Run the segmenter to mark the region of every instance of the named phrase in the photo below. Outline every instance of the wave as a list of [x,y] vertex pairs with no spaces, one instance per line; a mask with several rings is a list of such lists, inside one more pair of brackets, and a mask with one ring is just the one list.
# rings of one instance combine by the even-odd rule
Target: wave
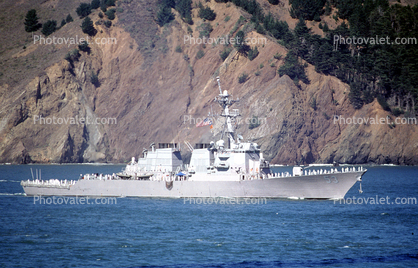
[[0,196],[26,196],[26,194],[24,193],[0,193]]
[[20,183],[22,181],[8,180],[0,180],[0,182],[16,182]]

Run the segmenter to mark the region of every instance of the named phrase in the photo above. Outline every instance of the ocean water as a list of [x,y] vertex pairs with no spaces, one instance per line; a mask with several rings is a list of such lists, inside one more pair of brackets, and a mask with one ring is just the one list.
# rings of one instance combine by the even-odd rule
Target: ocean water
[[[226,201],[216,204],[197,204],[184,199],[118,198],[115,203],[95,204],[40,204],[31,197],[25,197],[19,182],[31,178],[30,169],[42,169],[42,179],[76,179],[82,173],[111,173],[120,171],[122,165],[35,165],[13,166],[2,165],[0,169],[0,267],[18,266],[25,267],[82,267],[86,266],[107,267],[321,267],[418,267],[418,167],[368,167],[368,172],[364,175],[362,186],[364,192],[360,195],[358,183],[349,191],[344,202],[305,200],[252,200],[254,204],[233,204]],[[276,168],[276,172],[286,171],[290,168]]]

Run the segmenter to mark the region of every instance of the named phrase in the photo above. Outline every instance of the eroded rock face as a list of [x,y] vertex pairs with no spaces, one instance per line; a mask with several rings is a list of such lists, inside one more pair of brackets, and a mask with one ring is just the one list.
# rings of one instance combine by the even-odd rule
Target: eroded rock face
[[[212,99],[219,93],[216,78],[218,74],[221,78],[222,88],[241,100],[236,106],[242,115],[236,131],[247,140],[257,141],[264,152],[264,156],[273,163],[288,164],[301,164],[317,162],[418,164],[418,134],[416,125],[398,125],[392,128],[387,124],[343,124],[335,120],[335,116],[348,117],[384,117],[388,115],[376,101],[365,106],[360,110],[354,110],[348,100],[349,87],[336,78],[319,74],[310,65],[306,68],[310,83],[296,85],[288,76],[278,76],[277,70],[284,60],[273,58],[276,53],[286,55],[287,51],[273,40],[267,39],[267,43],[258,47],[260,54],[252,61],[233,50],[223,63],[219,55],[224,46],[204,46],[196,44],[185,44],[183,38],[188,32],[187,26],[178,18],[169,26],[160,29],[152,19],[154,4],[143,1],[138,3],[124,4],[123,8],[131,11],[117,15],[125,22],[117,22],[109,29],[98,25],[98,37],[115,37],[118,43],[107,45],[92,45],[90,54],[82,52],[79,60],[70,62],[61,58],[27,83],[11,88],[7,85],[0,85],[1,103],[5,109],[1,112],[0,133],[0,162],[26,163],[37,162],[122,162],[141,155],[142,150],[154,142],[208,142],[217,138],[223,124],[220,120],[216,120],[212,131],[209,127],[195,128],[196,120],[203,120],[210,111],[218,111],[218,105]],[[232,18],[226,23],[223,16],[218,16],[214,23],[219,23],[210,36],[216,37],[226,35],[242,13],[239,9],[231,8],[220,11],[222,4],[211,3],[213,9]],[[152,26],[134,31],[129,20],[135,18],[135,13]],[[91,121],[106,119],[104,124],[82,124],[81,118]],[[93,85],[90,80],[92,72],[98,74],[100,85]],[[83,35],[78,26],[68,26],[68,32]],[[243,72],[249,75],[245,83],[240,84],[237,79]],[[200,60],[195,56],[200,49],[206,54]],[[250,128],[252,118],[257,118],[259,124]],[[254,32],[249,32],[248,37],[264,38]],[[197,18],[192,30],[197,34],[196,28],[201,22]],[[182,48],[182,54],[174,50],[179,44]],[[97,14],[92,14],[93,20],[98,20]],[[36,53],[37,49],[27,48]],[[150,8],[141,8],[143,4]],[[69,50],[65,47],[56,49]]]
[[[6,127],[2,130],[1,161],[22,163],[33,162],[83,162],[86,149],[91,145],[91,138],[92,132],[88,130],[88,126],[77,124],[76,118],[85,118],[90,105],[83,95],[83,83],[80,79],[82,73],[81,68],[85,68],[86,62],[82,61],[73,66],[68,62],[64,60],[59,63],[53,65],[47,69],[44,75],[35,78],[27,85],[22,97],[15,101],[19,103],[5,120]],[[90,160],[103,160],[103,157]],[[78,76],[73,74],[79,72]]]

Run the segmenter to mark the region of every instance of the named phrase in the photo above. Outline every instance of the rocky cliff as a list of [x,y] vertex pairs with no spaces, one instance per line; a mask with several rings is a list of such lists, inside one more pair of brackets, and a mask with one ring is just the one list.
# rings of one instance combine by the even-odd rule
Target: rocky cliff
[[[266,39],[266,43],[258,45],[259,55],[251,61],[233,49],[224,62],[219,55],[224,48],[221,44],[195,44],[184,41],[185,36],[199,37],[199,27],[204,21],[197,16],[197,0],[193,5],[193,25],[185,24],[174,10],[176,20],[161,28],[155,22],[158,5],[151,0],[129,1],[118,1],[116,17],[109,29],[101,23],[95,25],[99,40],[117,40],[112,43],[90,45],[91,52],[80,52],[78,59],[70,61],[63,58],[76,45],[56,44],[34,44],[31,34],[25,33],[22,18],[29,8],[39,8],[41,15],[60,18],[70,12],[75,19],[51,35],[59,37],[87,37],[80,29],[81,21],[74,12],[80,2],[45,1],[41,4],[31,1],[0,4],[7,10],[22,10],[13,15],[20,19],[1,28],[2,36],[10,34],[12,41],[2,41],[0,61],[4,69],[0,78],[0,162],[26,163],[35,162],[124,162],[132,156],[140,156],[143,149],[153,142],[208,142],[218,136],[222,123],[216,119],[212,131],[209,127],[195,128],[196,120],[205,119],[209,111],[217,111],[218,107],[213,101],[218,92],[216,76],[221,76],[222,88],[240,100],[236,107],[243,116],[237,130],[245,139],[257,141],[265,152],[265,156],[274,163],[287,164],[320,162],[418,164],[418,133],[416,124],[394,124],[396,117],[383,110],[376,100],[356,111],[348,101],[349,86],[336,78],[316,73],[310,64],[306,69],[310,84],[296,84],[286,75],[280,77],[277,72],[287,52],[276,40],[259,34],[244,22],[240,27],[246,27],[247,36],[256,40]],[[207,3],[217,14],[210,37],[214,38],[229,35],[241,16],[249,22],[249,14],[233,5],[211,1]],[[294,26],[296,21],[289,17],[287,0],[276,6],[269,5],[267,1],[259,0],[262,7]],[[362,118],[361,124],[350,124],[338,119]],[[368,118],[384,118],[386,123],[363,122]],[[100,21],[98,9],[89,16],[96,22]],[[239,83],[238,78],[243,72],[249,76],[244,83]],[[91,81],[92,73],[97,74],[99,82],[94,85]],[[312,22],[313,31],[320,31]],[[90,123],[80,122],[80,117]],[[249,125],[256,119],[256,124]]]

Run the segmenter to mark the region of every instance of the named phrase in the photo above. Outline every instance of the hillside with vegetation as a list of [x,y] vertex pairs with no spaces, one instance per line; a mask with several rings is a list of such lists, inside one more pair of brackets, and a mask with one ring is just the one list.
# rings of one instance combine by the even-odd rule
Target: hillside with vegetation
[[[244,120],[237,124],[237,132],[249,140],[257,141],[265,152],[265,156],[275,164],[302,164],[318,162],[418,164],[417,124],[394,124],[395,120],[415,118],[417,113],[418,44],[412,41],[417,38],[418,8],[414,1],[357,0],[353,1],[329,0],[304,1],[300,0],[164,0],[156,1],[144,0],[42,1],[27,0],[18,3],[2,2],[0,6],[5,11],[0,19],[2,36],[7,36],[0,43],[0,102],[2,106],[0,132],[0,161],[19,163],[42,162],[123,162],[138,155],[153,142],[210,142],[221,131],[222,122],[214,118],[214,127],[196,128],[196,120],[203,119],[218,107],[212,102],[218,91],[215,77],[220,76],[222,87],[240,99],[237,106]],[[410,40],[410,44],[395,45],[370,42],[359,44],[336,44],[335,37],[347,40],[354,37],[370,40],[379,37],[395,40]],[[103,124],[46,123],[47,118],[113,119]],[[336,117],[343,118],[386,118],[386,124],[342,124]],[[67,43],[41,43],[54,38],[67,39]],[[235,40],[258,40],[254,43],[231,42],[231,37]],[[206,43],[195,40],[211,40]]]

